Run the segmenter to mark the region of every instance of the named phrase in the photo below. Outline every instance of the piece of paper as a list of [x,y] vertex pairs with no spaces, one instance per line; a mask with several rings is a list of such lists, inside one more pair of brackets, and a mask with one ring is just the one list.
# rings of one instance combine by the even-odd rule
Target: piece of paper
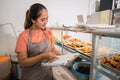
[[75,54],[68,54],[56,56],[58,57],[58,59],[52,60],[45,63],[41,63],[42,66],[63,66],[67,64],[77,57],[78,56],[81,54],[73,53]]

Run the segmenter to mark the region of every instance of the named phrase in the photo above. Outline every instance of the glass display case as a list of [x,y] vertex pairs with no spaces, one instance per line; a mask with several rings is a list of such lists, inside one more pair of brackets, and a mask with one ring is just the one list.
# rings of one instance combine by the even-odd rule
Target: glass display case
[[[90,68],[89,64],[91,59],[91,54],[92,50],[91,52],[92,48],[91,50],[92,46],[91,48],[92,44],[91,45],[92,41],[92,34],[88,32],[87,31],[85,28],[76,28],[78,27],[72,28],[74,27],[70,28],[66,28],[60,27],[54,28],[56,27],[51,27],[51,29],[54,35],[55,35],[56,41],[56,46],[54,47],[58,47],[57,48],[61,53],[65,54],[67,53],[68,55],[71,54],[71,56],[73,56],[77,54],[79,55],[75,58],[75,59],[71,61],[69,60],[68,65],[63,65],[63,67],[66,68],[74,75],[75,79],[69,78],[70,77],[64,79],[67,80],[88,80],[88,77],[89,75],[86,75],[84,72],[81,76],[81,74],[80,70],[87,72],[88,72],[88,74],[89,74]],[[65,72],[70,75],[64,68],[64,70],[63,72]],[[60,74],[61,76],[60,72],[63,70],[61,70],[58,75],[61,77]],[[76,71],[79,69],[77,67],[81,68],[80,67],[82,68],[78,70],[80,71]],[[69,56],[66,59],[67,59],[71,58]],[[54,70],[55,73],[58,73],[56,72],[58,71]],[[63,58],[64,61],[65,63],[65,58],[64,60]],[[80,65],[82,64],[82,66],[79,66]],[[60,77],[58,80],[61,79]],[[59,66],[60,68],[62,67],[60,66]],[[81,57],[81,61],[80,59]],[[87,70],[86,68],[87,66]]]
[[91,65],[90,76],[90,80],[120,80],[120,28],[116,28],[112,29],[102,29],[96,30],[93,32],[92,41],[93,46],[92,49],[93,52],[92,53]]
[[[78,27],[74,28],[73,27],[71,28],[66,28],[60,27],[54,28],[56,27],[51,27],[51,28],[53,32],[54,35],[55,33],[56,41],[56,45],[62,47],[62,50],[61,50],[63,54],[63,49],[67,49],[66,50],[71,52],[72,53],[79,53],[85,60],[90,61],[91,57],[91,51],[92,53],[91,49],[92,43],[91,45],[92,41],[92,36],[91,38],[92,34],[90,32],[86,32],[88,31],[84,28],[76,28]],[[87,52],[82,52],[85,51]],[[90,52],[90,56],[89,54]]]

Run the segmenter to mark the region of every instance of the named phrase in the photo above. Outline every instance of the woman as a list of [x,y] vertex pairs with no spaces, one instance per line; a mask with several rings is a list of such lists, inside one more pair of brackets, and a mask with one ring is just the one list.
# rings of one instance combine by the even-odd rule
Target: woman
[[61,54],[55,49],[54,44],[55,39],[50,29],[46,27],[46,25],[48,21],[48,12],[45,6],[39,3],[34,3],[26,13],[26,17],[24,26],[25,28],[25,29],[19,36],[16,45],[15,53],[16,51],[18,54],[18,60],[22,70],[22,80],[53,80],[53,76],[51,67],[43,67],[41,66],[41,62],[52,59],[56,58],[56,55],[59,54]]

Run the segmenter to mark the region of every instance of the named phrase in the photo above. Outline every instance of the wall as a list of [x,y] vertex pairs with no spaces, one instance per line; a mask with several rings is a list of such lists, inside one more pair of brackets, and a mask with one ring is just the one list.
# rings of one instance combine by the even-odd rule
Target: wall
[[[49,19],[48,26],[54,27],[58,26],[67,25],[72,26],[76,25],[77,21],[77,15],[78,15],[82,14],[86,23],[86,19],[87,15],[92,13],[93,11],[94,13],[94,7],[93,3],[95,2],[92,2],[93,0],[61,0],[0,0],[0,29],[1,27],[0,35],[0,44],[4,44],[2,45],[0,47],[0,55],[9,54],[13,54],[14,52],[15,45],[16,43],[16,39],[20,32],[24,30],[23,24],[24,24],[25,15],[27,8],[28,10],[31,4],[38,2],[42,3],[48,8],[49,14]],[[1,24],[5,24],[7,25],[2,25],[2,27]],[[15,33],[14,31],[13,29],[15,29]],[[75,34],[70,34],[73,35]],[[76,35],[77,37],[77,34]],[[3,46],[4,45],[4,48]]]
[[[8,23],[12,23],[13,24],[17,35],[23,30],[23,26],[26,9],[27,10],[31,4],[38,2],[42,3],[48,8],[49,12],[49,19],[48,26],[54,26],[58,25],[61,26],[62,24],[71,26],[72,24],[72,26],[76,25],[77,21],[77,20],[76,16],[82,14],[83,14],[85,22],[86,20],[86,16],[92,11],[90,10],[94,11],[93,8],[93,6],[89,7],[89,6],[94,3],[90,2],[93,0],[10,0],[12,1],[6,0],[1,0],[0,3],[0,24]],[[89,9],[90,7],[91,9],[91,10]]]

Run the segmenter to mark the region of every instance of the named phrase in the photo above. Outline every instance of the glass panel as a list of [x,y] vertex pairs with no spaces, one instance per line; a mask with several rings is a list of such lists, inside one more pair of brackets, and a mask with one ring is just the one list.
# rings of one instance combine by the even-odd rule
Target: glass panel
[[[98,52],[97,55],[99,57],[107,56],[116,52],[119,52],[120,49],[120,44],[119,43],[120,43],[120,39],[119,38],[104,37],[103,36],[101,37],[101,36],[97,36],[96,40],[98,41],[96,44],[98,44],[98,50],[97,49]],[[98,44],[99,43],[99,44]]]
[[[119,58],[115,58],[115,54],[120,54],[120,43],[119,45],[120,41],[120,38],[109,37],[103,36],[99,36],[97,35],[95,39],[96,39],[95,48],[96,50],[95,51],[96,57],[97,55],[96,60],[95,68],[97,75],[96,73],[96,78],[97,80],[101,80],[102,78],[104,79],[105,77],[105,80],[108,80],[117,79],[117,78],[120,73],[119,73],[120,71],[118,70],[119,68],[112,64],[114,61],[117,65],[118,61],[115,60]],[[101,77],[100,78],[100,79],[97,78]],[[106,78],[109,77],[108,79]],[[100,74],[101,73],[103,74]]]
[[0,25],[0,55],[12,55],[10,54],[14,53],[15,46],[16,44],[16,40],[17,38],[13,27],[12,24],[9,23],[7,24]]

